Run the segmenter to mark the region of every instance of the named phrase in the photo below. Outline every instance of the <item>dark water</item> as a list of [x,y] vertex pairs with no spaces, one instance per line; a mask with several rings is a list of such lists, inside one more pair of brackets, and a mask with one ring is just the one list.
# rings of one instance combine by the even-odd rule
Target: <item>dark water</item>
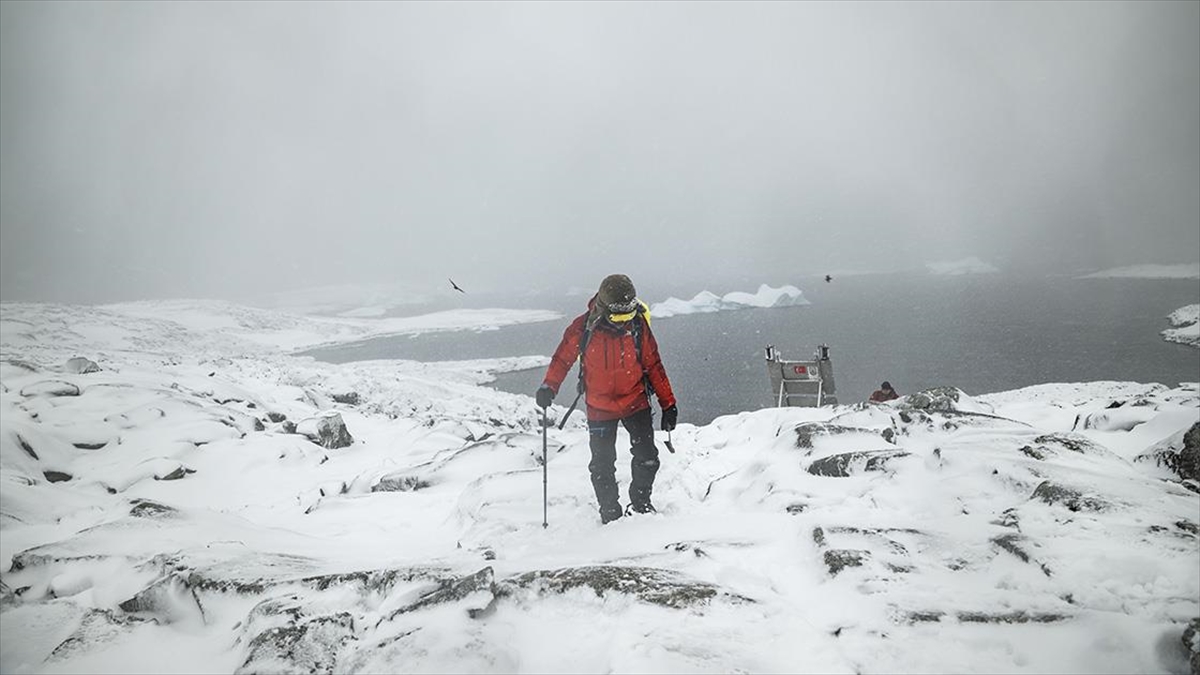
[[[1200,302],[1200,280],[1018,279],[996,275],[960,277],[873,275],[839,279],[802,288],[811,305],[793,308],[745,310],[664,318],[652,322],[666,368],[679,400],[680,421],[703,424],[717,416],[769,406],[772,400],[764,360],[764,346],[774,344],[786,359],[808,359],[820,342],[830,345],[839,402],[862,401],[886,378],[903,394],[934,386],[951,385],[977,395],[1043,383],[1109,380],[1164,383],[1170,386],[1200,380],[1200,349],[1163,341],[1159,332],[1171,326],[1165,317],[1179,307]],[[310,352],[315,358],[335,362],[391,358],[431,361],[552,354],[570,318],[582,310],[586,297],[549,299],[537,306],[566,312],[562,320],[500,329],[386,338]],[[540,369],[501,375],[492,386],[503,391],[533,394],[545,371]],[[574,397],[574,370],[556,402],[567,406]]]

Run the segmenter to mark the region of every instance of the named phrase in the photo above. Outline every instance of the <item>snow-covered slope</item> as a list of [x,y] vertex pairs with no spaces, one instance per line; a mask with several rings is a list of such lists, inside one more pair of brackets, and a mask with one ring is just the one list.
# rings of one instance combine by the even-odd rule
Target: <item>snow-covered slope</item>
[[[953,388],[923,392],[887,404],[745,412],[674,431],[675,455],[664,452],[654,497],[661,512],[600,526],[587,476],[587,430],[580,416],[548,432],[545,468],[540,418],[531,398],[479,387],[495,371],[544,362],[544,357],[432,364],[393,361],[334,365],[286,355],[268,345],[295,346],[293,330],[329,338],[306,321],[244,308],[82,308],[0,304],[0,672],[1187,672],[1183,627],[1200,612],[1200,494],[1146,452],[1170,452],[1200,417],[1199,388],[1112,382],[1054,384],[972,398]],[[325,447],[299,433],[336,412],[353,440],[345,447]],[[419,324],[462,327],[471,314]],[[66,362],[71,355],[94,359],[101,370]],[[617,479],[628,485],[628,463],[621,460]],[[543,528],[543,476],[549,499]]]

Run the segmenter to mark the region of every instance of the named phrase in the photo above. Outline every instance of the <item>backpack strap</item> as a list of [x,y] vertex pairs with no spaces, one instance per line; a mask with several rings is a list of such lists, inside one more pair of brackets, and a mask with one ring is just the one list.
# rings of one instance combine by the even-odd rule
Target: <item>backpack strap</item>
[[577,393],[581,395],[586,391],[584,368],[584,355],[591,336],[593,325],[589,317],[584,322],[583,333],[579,345],[578,361],[579,363],[577,389]]

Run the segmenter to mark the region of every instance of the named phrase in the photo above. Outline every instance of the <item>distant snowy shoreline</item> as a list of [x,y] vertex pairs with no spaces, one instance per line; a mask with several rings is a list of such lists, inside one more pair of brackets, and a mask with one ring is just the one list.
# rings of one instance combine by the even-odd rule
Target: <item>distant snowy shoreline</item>
[[1077,277],[1082,279],[1123,278],[1159,279],[1200,279],[1200,263],[1192,264],[1158,265],[1144,265],[1130,266],[1108,269]]

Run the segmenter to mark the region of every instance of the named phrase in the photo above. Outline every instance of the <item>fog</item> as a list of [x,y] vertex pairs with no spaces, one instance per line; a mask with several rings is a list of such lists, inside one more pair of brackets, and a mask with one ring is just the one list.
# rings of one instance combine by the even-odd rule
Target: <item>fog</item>
[[727,292],[736,279],[781,283],[828,272],[898,270],[975,255],[1004,270],[1035,274],[1084,272],[1127,264],[1196,262],[1200,257],[1200,2],[738,3],[383,3],[13,2],[0,2],[0,298],[92,302],[169,297],[239,298],[258,293],[336,284],[392,284],[443,291],[450,276],[469,291],[556,290],[594,286],[605,273],[625,272],[642,287],[670,283]]

